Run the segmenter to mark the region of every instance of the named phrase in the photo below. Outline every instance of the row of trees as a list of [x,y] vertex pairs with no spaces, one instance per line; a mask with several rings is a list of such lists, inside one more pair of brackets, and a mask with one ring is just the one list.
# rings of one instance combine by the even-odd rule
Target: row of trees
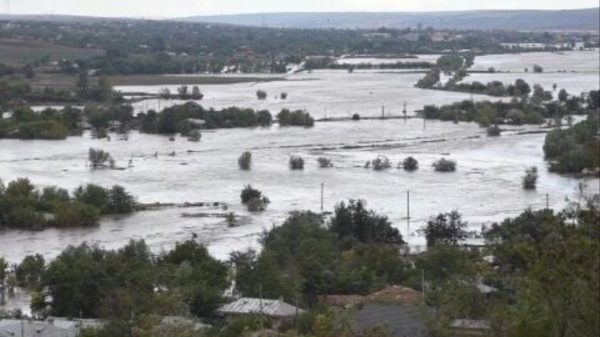
[[46,187],[41,190],[37,188],[27,179],[18,179],[8,183],[6,187],[0,180],[0,227],[40,230],[48,226],[63,227],[69,227],[92,226],[97,224],[102,214],[130,213],[135,210],[135,199],[122,186],[115,186],[111,188],[105,188],[91,184],[77,188],[71,195],[67,190],[56,187]]

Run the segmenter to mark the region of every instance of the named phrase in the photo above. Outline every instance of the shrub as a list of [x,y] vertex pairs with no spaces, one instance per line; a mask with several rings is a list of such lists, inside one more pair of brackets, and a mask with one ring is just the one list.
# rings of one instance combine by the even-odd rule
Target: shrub
[[280,126],[299,126],[310,127],[314,126],[314,119],[310,115],[310,114],[302,110],[291,111],[287,109],[283,109],[277,116],[278,121]]
[[106,206],[108,213],[113,214],[119,214],[132,213],[135,209],[136,205],[135,198],[130,194],[121,186],[116,185],[107,191],[108,200]]
[[328,168],[333,167],[333,165],[331,159],[324,157],[320,157],[317,159],[320,168]]
[[284,92],[282,92],[280,96],[280,97],[282,100],[286,100],[288,96],[288,94]]
[[262,195],[262,192],[258,190],[251,187],[251,185],[246,185],[242,191],[241,198],[242,204],[246,205],[248,210],[251,212],[257,212],[265,210],[270,201],[267,197]]
[[378,171],[379,171],[391,168],[391,163],[388,157],[384,156],[385,155],[381,155],[376,158],[370,162],[370,166],[372,166],[373,170]]
[[194,86],[192,89],[192,96],[191,94],[192,99],[197,100],[202,100],[204,96],[201,92],[198,86]]
[[271,113],[267,110],[261,110],[257,112],[257,121],[259,125],[264,127],[269,126],[272,124],[272,118],[273,120]]
[[436,161],[433,165],[433,166],[437,172],[454,172],[456,169],[457,164],[456,162],[452,160],[448,160],[444,158],[439,159],[441,160]]
[[303,170],[304,168],[304,160],[302,157],[298,156],[291,156],[289,160],[289,165],[290,169],[295,170]]
[[534,74],[535,73],[543,73],[544,71],[543,67],[537,64],[536,63],[533,67]]
[[109,166],[114,168],[114,161],[109,153],[99,149],[90,148],[88,154],[88,158],[90,162],[92,168],[97,168],[106,167],[108,162]]
[[238,165],[241,170],[249,170],[251,169],[252,159],[252,153],[250,152],[244,152],[238,159]]
[[537,167],[531,167],[527,169],[526,168],[525,174],[523,177],[522,185],[525,190],[532,190],[536,189],[537,182],[538,176],[538,172]]
[[494,126],[490,126],[487,130],[487,135],[491,137],[496,137],[501,135],[501,130],[498,125],[492,125]]
[[262,198],[256,198],[252,199],[246,204],[248,211],[253,212],[260,212],[266,210],[266,208],[269,202],[268,198],[264,197]]
[[242,191],[240,196],[241,198],[242,204],[246,204],[252,199],[261,199],[262,197],[262,192],[256,189],[255,189],[250,185],[246,185]]
[[414,171],[418,169],[418,162],[415,158],[411,157],[408,157],[404,159],[402,163],[402,166],[405,171]]
[[353,114],[352,119],[354,121],[359,121],[361,118],[359,114],[358,113],[354,113],[356,114]]
[[267,94],[266,92],[262,90],[258,90],[256,93],[257,98],[260,100],[265,100],[267,98]]

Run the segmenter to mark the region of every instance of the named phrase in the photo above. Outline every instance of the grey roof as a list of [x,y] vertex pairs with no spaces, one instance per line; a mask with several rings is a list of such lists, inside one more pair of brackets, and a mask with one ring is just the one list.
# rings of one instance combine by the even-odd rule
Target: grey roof
[[19,320],[9,319],[0,320],[0,337],[76,337],[78,333],[78,329],[67,329],[48,323],[40,321]]
[[288,304],[281,300],[274,300],[251,298],[241,298],[233,302],[225,305],[218,309],[217,312],[222,314],[229,315],[244,314],[259,313],[273,317],[292,317],[305,311],[289,304]]
[[371,328],[383,326],[387,328],[392,337],[424,337],[427,335],[423,315],[423,307],[414,305],[380,304],[365,304],[360,310],[355,313],[352,325],[355,332],[361,333]]
[[455,329],[472,330],[489,330],[491,327],[490,322],[485,320],[458,319],[455,319],[455,320],[451,322],[450,327]]

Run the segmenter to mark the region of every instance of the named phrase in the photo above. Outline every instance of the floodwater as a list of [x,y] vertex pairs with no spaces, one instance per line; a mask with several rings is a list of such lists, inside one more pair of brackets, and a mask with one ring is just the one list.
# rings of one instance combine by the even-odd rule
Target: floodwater
[[[104,218],[99,227],[78,229],[50,229],[40,232],[9,230],[0,232],[0,255],[12,262],[19,262],[25,255],[39,253],[49,258],[54,257],[68,245],[77,245],[85,241],[98,243],[108,248],[119,248],[131,239],[145,239],[155,251],[170,248],[175,242],[197,236],[217,258],[226,259],[231,251],[257,246],[257,238],[263,230],[280,223],[292,209],[320,211],[320,187],[324,184],[324,209],[330,212],[339,201],[359,198],[366,199],[371,207],[387,215],[402,232],[412,247],[421,247],[425,241],[416,232],[431,215],[456,209],[463,213],[472,230],[480,230],[482,226],[517,214],[528,207],[545,207],[547,195],[552,207],[561,208],[566,205],[565,198],[577,198],[577,185],[583,180],[548,173],[542,150],[544,134],[519,132],[536,130],[540,127],[511,127],[499,138],[486,138],[485,130],[472,123],[457,124],[435,121],[387,119],[317,123],[312,129],[279,127],[206,131],[198,144],[179,137],[174,143],[162,136],[132,133],[127,140],[95,140],[88,134],[63,141],[34,141],[0,140],[0,177],[6,181],[26,176],[40,186],[57,185],[71,190],[82,184],[123,185],[143,202],[221,202],[229,205],[228,210],[210,207],[185,209],[175,208],[141,212],[129,216]],[[342,71],[321,71],[308,74],[289,75],[287,81],[201,86],[206,98],[200,103],[212,107],[240,106],[275,111],[281,108],[305,108],[316,117],[345,117],[357,112],[363,116],[380,116],[382,105],[386,106],[386,114],[399,115],[406,101],[409,115],[426,104],[444,104],[472,97],[465,94],[418,89],[412,86],[423,74],[402,72],[365,71],[352,74]],[[582,75],[598,78],[597,55],[597,51],[565,54],[547,53],[536,55],[539,65],[560,67],[576,63],[588,71]],[[364,169],[364,163],[380,154],[388,156],[395,165],[409,154],[419,159],[421,169],[410,174],[395,168],[382,172]],[[240,204],[239,194],[245,184],[251,184],[265,193],[272,201],[267,211],[259,214],[248,214]],[[106,149],[125,168],[131,159],[134,167],[124,170],[91,170],[85,165],[89,147]],[[535,165],[541,170],[537,191],[522,191],[521,178],[526,168]],[[527,64],[533,56],[526,54],[523,61],[514,60],[522,55],[484,56],[476,60],[482,63],[495,61],[500,65]],[[455,173],[434,173],[431,164],[443,156],[456,160],[459,168]],[[245,150],[253,151],[254,164],[251,172],[238,171],[236,158]],[[290,171],[287,165],[288,157],[295,153],[307,159],[305,171]],[[245,218],[239,227],[228,228],[221,216],[231,211]],[[124,92],[158,92],[163,86],[119,87]],[[335,168],[319,169],[315,160],[320,156],[332,157]],[[569,81],[573,74],[551,73],[553,82]],[[157,100],[138,104],[138,110],[147,110],[151,104],[164,106],[167,102]],[[266,101],[256,100],[255,93],[259,88],[271,94]],[[587,180],[590,194],[598,191],[598,179]],[[410,191],[410,223],[407,223],[406,191]],[[287,91],[288,100],[275,99],[274,94]],[[203,217],[182,217],[183,213],[202,213]],[[489,98],[485,96],[473,96],[478,100]]]
[[[72,190],[82,184],[93,183],[105,186],[123,185],[142,202],[206,202],[208,207],[168,208],[103,219],[97,228],[49,229],[39,232],[5,230],[0,232],[0,255],[16,264],[26,255],[38,253],[51,260],[67,246],[90,242],[112,249],[120,248],[132,239],[144,239],[156,253],[172,248],[175,242],[192,238],[204,243],[215,257],[226,260],[232,251],[258,248],[257,240],[263,231],[280,224],[291,210],[321,211],[321,184],[323,184],[323,210],[331,212],[339,201],[359,198],[367,200],[370,207],[388,216],[413,249],[421,249],[425,240],[417,232],[430,216],[457,209],[469,223],[470,230],[479,231],[482,226],[516,215],[528,207],[538,209],[547,206],[560,209],[579,197],[577,190],[580,183],[587,184],[586,193],[598,193],[599,179],[577,179],[548,172],[542,150],[545,134],[523,131],[544,131],[540,126],[508,127],[501,137],[490,138],[476,124],[407,119],[323,122],[310,129],[279,127],[206,131],[198,144],[179,138],[172,142],[162,136],[131,133],[128,140],[94,140],[88,133],[62,141],[40,141],[0,140],[0,176],[5,182],[25,176],[41,187],[55,185]],[[288,75],[286,81],[200,86],[206,98],[200,103],[208,107],[220,108],[234,106],[277,111],[283,108],[306,109],[315,117],[381,116],[381,107],[385,105],[385,114],[401,115],[405,102],[409,116],[427,104],[445,104],[464,99],[497,99],[481,96],[414,88],[414,84],[424,74],[404,71],[319,71],[308,74]],[[520,77],[549,88],[554,82],[574,94],[599,87],[598,56],[596,52],[552,53],[477,57],[475,67],[486,69],[491,65],[509,74],[472,74],[467,80],[498,80],[511,82]],[[251,184],[265,193],[272,202],[264,213],[250,215],[240,203],[239,194],[245,184]],[[87,150],[91,147],[103,149],[111,153],[119,166],[126,167],[131,159],[133,167],[122,170],[90,170],[86,165]],[[540,174],[536,191],[525,191],[520,187],[525,168],[537,165]],[[395,168],[381,172],[363,168],[365,162],[379,155],[389,156]],[[442,156],[458,161],[458,170],[453,173],[435,173],[430,165]],[[182,101],[149,100],[136,104],[136,112],[162,108]],[[411,174],[395,167],[407,155],[419,159],[420,169]],[[239,171],[237,157],[246,150],[253,152],[252,171]],[[302,155],[306,161],[305,171],[291,171],[287,164],[290,155]],[[123,92],[157,93],[163,86],[118,87]],[[229,228],[222,217],[232,211],[241,219],[238,227]],[[543,74],[519,73],[520,68],[541,64],[548,72]],[[332,158],[335,168],[319,169],[316,160],[320,155]],[[259,89],[268,91],[268,100],[258,101],[254,93]],[[25,307],[27,301],[21,295],[8,306]],[[211,206],[213,202],[226,203],[227,209]],[[282,91],[288,93],[287,101],[276,98]],[[407,191],[410,191],[410,223],[408,217]],[[578,71],[574,73],[550,72],[564,69]]]

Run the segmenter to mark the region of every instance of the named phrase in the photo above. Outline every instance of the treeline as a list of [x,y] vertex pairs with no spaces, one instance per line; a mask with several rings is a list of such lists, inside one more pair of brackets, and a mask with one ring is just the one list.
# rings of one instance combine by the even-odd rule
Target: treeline
[[53,186],[40,189],[36,188],[28,179],[18,179],[10,182],[5,186],[0,179],[0,228],[16,228],[32,230],[41,230],[47,227],[79,227],[96,225],[103,214],[115,214],[130,213],[135,210],[135,199],[122,186],[114,186],[110,189],[91,184],[77,188],[71,195],[67,190]]
[[560,173],[581,173],[588,169],[588,172],[597,174],[600,167],[600,142],[598,133],[600,129],[599,121],[599,117],[597,113],[590,113],[586,120],[578,123],[567,129],[558,129],[550,131],[546,137],[544,145],[544,151],[546,159],[550,161],[550,170]]
[[[544,122],[546,118],[559,121],[563,117],[570,114],[585,114],[594,110],[594,105],[598,95],[598,91],[590,91],[587,100],[576,96],[569,97],[565,90],[560,92],[558,100],[552,101],[552,95],[541,87],[536,85],[530,98],[514,99],[510,102],[492,102],[488,101],[476,102],[468,100],[438,107],[433,105],[426,105],[421,112],[424,118],[448,121],[455,121],[476,122],[483,127],[505,124],[515,125],[530,124],[539,124]],[[517,80],[517,84],[522,87],[521,92],[530,92],[528,84]]]
[[344,70],[364,70],[379,69],[383,70],[392,69],[428,69],[434,66],[432,63],[423,61],[424,62],[406,62],[384,63],[377,64],[367,63],[350,64],[333,62],[325,65],[321,68],[310,67],[309,69],[321,69]]
[[83,117],[83,111],[80,109],[68,107],[61,110],[51,109],[46,109],[38,113],[27,107],[22,106],[15,109],[8,118],[0,119],[0,138],[35,139],[41,139],[56,140],[65,139],[68,135],[81,133]]
[[[209,129],[226,128],[249,127],[263,127],[270,126],[273,122],[273,117],[268,110],[263,110],[243,109],[235,107],[226,108],[221,110],[210,109],[206,109],[194,102],[189,102],[184,104],[171,107],[165,109],[159,113],[154,111],[139,114],[137,118],[140,130],[147,133],[170,134],[180,133],[186,135],[195,129]],[[277,116],[281,126],[305,126],[309,127],[314,125],[314,119],[307,113],[301,110],[295,111],[291,111],[284,109]]]

